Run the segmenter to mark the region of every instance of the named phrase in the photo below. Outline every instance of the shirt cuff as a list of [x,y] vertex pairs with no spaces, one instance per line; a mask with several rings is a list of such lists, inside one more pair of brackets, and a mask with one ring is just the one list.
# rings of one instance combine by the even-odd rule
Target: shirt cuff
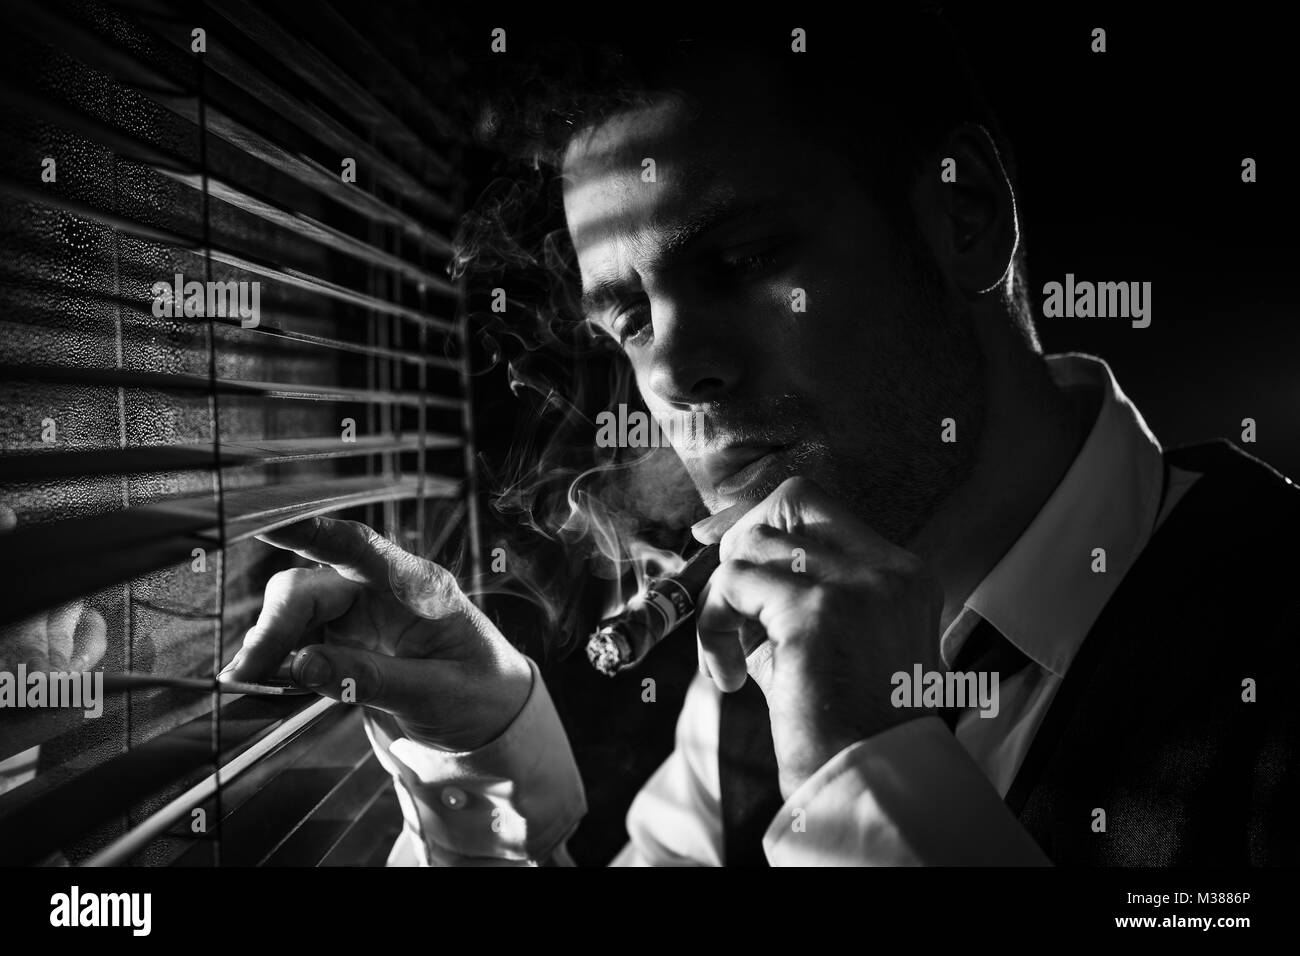
[[434,865],[472,862],[478,860],[540,861],[552,856],[572,833],[587,809],[582,782],[566,735],[537,666],[529,659],[533,679],[528,699],[512,723],[496,739],[472,751],[456,752],[441,750],[405,737],[393,716],[368,709],[365,728],[379,760],[394,778],[404,817],[408,843],[413,836],[427,857],[423,862]]
[[1046,856],[1014,816],[970,756],[938,717],[929,716],[906,722],[843,749],[793,792],[763,838],[765,853],[773,866],[878,865],[1050,865]]

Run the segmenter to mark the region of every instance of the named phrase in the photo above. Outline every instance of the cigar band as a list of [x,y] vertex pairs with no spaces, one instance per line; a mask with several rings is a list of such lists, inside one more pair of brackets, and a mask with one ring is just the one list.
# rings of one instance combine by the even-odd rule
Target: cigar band
[[664,618],[665,622],[663,633],[668,634],[690,617],[694,610],[693,601],[686,589],[679,582],[669,579],[657,579],[648,587],[645,597],[647,606],[655,608]]

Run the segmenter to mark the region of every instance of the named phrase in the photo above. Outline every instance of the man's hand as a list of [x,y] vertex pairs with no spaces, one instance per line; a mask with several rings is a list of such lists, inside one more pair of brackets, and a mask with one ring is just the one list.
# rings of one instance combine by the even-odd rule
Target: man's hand
[[[721,563],[701,597],[698,624],[701,662],[722,691],[737,691],[751,674],[764,692],[768,704],[782,793],[786,797],[841,749],[902,722],[925,715],[926,711],[893,708],[891,674],[920,664],[925,671],[943,669],[938,647],[943,591],[918,557],[882,538],[807,479],[790,478],[721,534]],[[710,543],[735,515],[724,512],[697,527],[696,536]]]
[[102,615],[80,599],[12,624],[0,626],[0,670],[13,671],[20,663],[32,672],[88,671],[96,665],[107,650],[106,624]]
[[531,670],[526,660],[464,595],[449,570],[405,552],[362,523],[317,517],[259,537],[327,567],[281,571],[268,581],[261,616],[245,637],[243,647],[220,675],[223,680],[255,680],[271,675],[289,653],[299,648],[290,669],[294,681],[323,695],[370,706],[393,714],[408,734],[419,741],[452,750],[471,750],[496,738],[522,709],[531,689]]
[[[31,671],[86,671],[96,665],[107,651],[107,628],[103,616],[83,600],[76,600],[51,610],[40,612],[24,620],[0,626],[0,670],[13,671],[21,664]],[[16,512],[7,505],[0,503],[0,533],[11,531],[17,526]]]

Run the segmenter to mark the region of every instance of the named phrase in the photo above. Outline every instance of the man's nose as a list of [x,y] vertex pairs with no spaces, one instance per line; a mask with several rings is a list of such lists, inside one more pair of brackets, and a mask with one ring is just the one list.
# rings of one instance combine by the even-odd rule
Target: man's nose
[[660,308],[653,316],[654,342],[648,386],[664,402],[680,407],[716,400],[734,390],[740,383],[743,371],[743,332],[717,314],[701,314],[670,305]]

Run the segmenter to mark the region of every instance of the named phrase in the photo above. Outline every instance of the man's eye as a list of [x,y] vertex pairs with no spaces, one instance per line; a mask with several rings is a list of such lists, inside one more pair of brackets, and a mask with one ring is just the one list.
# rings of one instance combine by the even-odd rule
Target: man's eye
[[644,306],[634,306],[618,313],[611,322],[611,331],[622,346],[639,344],[651,328],[649,309]]

